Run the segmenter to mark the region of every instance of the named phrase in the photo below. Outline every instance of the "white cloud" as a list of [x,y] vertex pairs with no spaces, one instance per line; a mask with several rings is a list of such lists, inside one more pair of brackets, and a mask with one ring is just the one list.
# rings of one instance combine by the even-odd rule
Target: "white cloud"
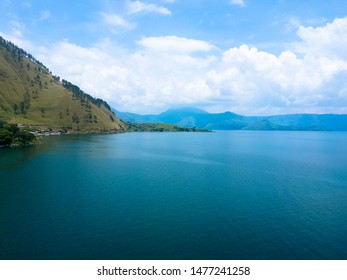
[[24,37],[23,33],[25,33],[26,29],[25,25],[20,22],[16,20],[11,20],[10,23],[10,33],[8,34],[0,32],[0,35],[7,40],[8,40],[28,51],[32,51],[34,53],[38,53],[35,51],[38,51],[44,47],[39,47],[34,44],[30,41]]
[[244,45],[237,48],[233,48],[225,52],[217,67],[211,69],[208,75],[211,84],[217,85],[223,97],[229,104],[229,108],[246,114],[256,113],[260,114],[306,112],[346,112],[347,103],[347,18],[343,18],[321,27],[314,28],[300,26],[298,30],[298,36],[302,40],[293,44],[293,49],[284,51],[278,56]]
[[38,20],[39,21],[44,21],[50,18],[51,16],[51,12],[48,10],[43,10],[45,11],[41,11],[40,16]]
[[246,6],[245,5],[245,4],[244,0],[229,0],[229,3],[232,5],[238,5],[242,7]]
[[209,44],[195,40],[190,40],[178,37],[175,39],[197,44],[186,45],[183,50],[179,49],[171,49],[166,52],[162,49],[159,53],[145,47],[137,52],[129,52],[106,41],[99,44],[92,48],[84,48],[66,41],[53,46],[50,50],[42,51],[38,58],[43,61],[58,75],[78,85],[84,90],[95,96],[103,98],[119,110],[135,111],[144,113],[159,112],[166,109],[170,105],[183,105],[191,103],[202,102],[207,99],[213,98],[213,92],[207,83],[205,75],[211,65],[215,63],[216,57],[210,55],[194,57],[189,54],[193,51],[207,50],[213,48]]
[[335,19],[333,22],[321,27],[316,27],[318,28],[300,26],[298,32],[298,36],[303,40],[295,45],[297,51],[306,55],[324,56],[327,57],[336,58],[347,59],[347,17],[343,18]]
[[101,16],[105,24],[106,23],[111,29],[111,31],[117,32],[119,29],[124,30],[130,30],[134,28],[135,28],[135,24],[131,23],[121,16],[117,14],[113,13],[100,13]]
[[19,21],[13,20],[10,21],[11,31],[12,34],[10,35],[15,38],[21,38],[22,36],[22,30],[25,28],[23,24],[22,25]]
[[200,51],[205,52],[209,51],[215,48],[214,46],[204,41],[184,38],[175,36],[165,36],[161,37],[148,37],[136,42],[140,45],[144,47],[148,50],[156,52],[160,52],[171,53],[171,52],[178,53],[192,53]]
[[[238,113],[251,115],[257,114],[294,113],[306,112],[319,113],[347,113],[347,16],[317,28],[299,26],[298,31],[298,42],[293,43],[290,48],[277,55],[272,54],[247,45],[243,45],[223,51],[218,50],[215,46],[205,41],[174,36],[146,37],[138,41],[138,51],[124,50],[108,39],[89,48],[82,47],[67,41],[54,45],[48,49],[40,49],[30,44],[21,37],[15,43],[20,42],[42,61],[55,73],[80,86],[83,90],[108,101],[111,105],[120,110],[142,113],[153,113],[162,111],[171,107],[197,104],[204,109],[218,111],[230,110]],[[121,25],[115,20],[114,25]]]
[[171,15],[171,11],[164,7],[151,4],[147,4],[140,1],[126,1],[123,7],[123,11],[119,13],[109,12],[103,12],[99,13],[103,21],[103,23],[107,25],[113,33],[117,33],[120,31],[128,31],[133,29],[136,27],[136,23],[134,23],[134,19],[132,15],[144,13],[154,13],[164,15]]
[[140,1],[133,1],[135,2],[130,1],[128,2],[127,3],[127,11],[129,15],[133,14],[142,13],[155,13],[163,15],[171,15],[171,11],[168,9],[164,7],[155,5],[153,4],[147,4]]
[[290,17],[285,25],[287,31],[290,31],[298,29],[301,25],[301,23],[299,19],[295,17]]
[[[253,113],[262,114],[285,112],[303,112],[314,109],[320,111],[324,106],[324,102],[329,103],[336,97],[336,93],[331,91],[329,83],[336,78],[336,75],[347,70],[347,62],[333,61],[323,57],[318,58],[306,57],[300,59],[292,51],[284,51],[278,56],[273,55],[245,45],[238,48],[233,48],[225,52],[221,61],[217,68],[211,70],[208,74],[210,81],[220,89],[223,95],[229,99],[231,107],[235,110],[241,108],[242,113],[249,114]],[[347,82],[339,86],[346,88]]]
[[112,55],[104,51],[100,47],[96,46],[92,48],[85,48],[69,42],[65,41],[57,44],[51,49],[41,53],[40,59],[47,62],[48,66],[54,68],[56,73],[62,77],[78,85],[87,92],[95,96],[101,97],[108,100],[112,100],[114,91],[127,86],[121,82],[128,76],[130,76],[126,68],[122,66],[123,62],[116,59],[113,55],[116,56],[116,52]]

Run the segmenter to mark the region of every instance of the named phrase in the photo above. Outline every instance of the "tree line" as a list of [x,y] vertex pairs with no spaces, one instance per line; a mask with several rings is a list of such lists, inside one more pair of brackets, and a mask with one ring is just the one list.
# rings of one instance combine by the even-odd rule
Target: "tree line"
[[11,42],[6,40],[1,36],[0,37],[0,46],[1,46],[5,47],[7,51],[11,53],[13,57],[18,57],[18,60],[21,60],[22,57],[26,57],[31,61],[41,68],[41,70],[47,73],[51,73],[49,69],[41,62],[38,60],[32,55],[21,48],[17,46]]
[[87,100],[96,105],[100,107],[102,106],[106,107],[109,111],[111,111],[111,107],[109,106],[107,102],[99,98],[95,98],[90,95],[86,93],[77,86],[68,81],[64,79],[62,79],[62,84],[66,89],[71,90],[75,97],[76,97],[81,100]]
[[15,124],[9,124],[2,122],[0,122],[0,146],[22,145],[26,145],[34,143],[36,140],[36,136],[29,132],[25,130],[21,129]]
[[[56,82],[60,82],[60,77],[53,75],[47,67],[43,63],[38,60],[32,55],[16,45],[0,36],[0,45],[6,48],[8,52],[10,52],[15,59],[16,55],[19,61],[20,61],[23,56],[28,58],[32,62],[38,66],[38,70],[51,74],[53,78]],[[100,107],[103,106],[112,112],[111,108],[107,102],[99,98],[95,98],[90,95],[86,93],[77,86],[66,80],[62,78],[61,84],[67,89],[71,90],[76,97],[82,101],[89,101],[94,104]],[[30,69],[30,64],[26,66]]]

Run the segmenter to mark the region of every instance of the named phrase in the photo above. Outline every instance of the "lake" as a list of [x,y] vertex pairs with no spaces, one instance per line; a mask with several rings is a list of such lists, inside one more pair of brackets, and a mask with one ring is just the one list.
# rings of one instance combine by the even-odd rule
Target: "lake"
[[204,259],[300,259],[347,259],[347,132],[273,132],[251,131],[218,131],[211,133],[132,133],[108,135],[70,135],[45,137],[43,144],[21,148],[0,148],[0,259]]

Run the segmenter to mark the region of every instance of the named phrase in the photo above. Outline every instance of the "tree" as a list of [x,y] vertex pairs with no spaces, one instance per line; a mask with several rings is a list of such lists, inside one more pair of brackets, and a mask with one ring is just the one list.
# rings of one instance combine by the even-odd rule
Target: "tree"
[[5,127],[6,130],[10,132],[13,136],[16,136],[19,131],[20,131],[19,127],[15,124],[7,124]]
[[6,146],[11,144],[12,142],[12,136],[11,132],[6,129],[2,128],[0,128],[0,146]]
[[16,136],[18,142],[20,142],[22,144],[27,145],[34,141],[35,140],[35,136],[31,133],[27,131],[22,130],[18,132]]
[[72,121],[76,123],[79,123],[80,122],[80,118],[79,117],[75,112],[72,117]]
[[15,113],[16,113],[18,109],[18,105],[16,103],[14,104],[13,105],[13,109]]
[[22,114],[25,114],[26,113],[25,106],[24,102],[20,102],[20,110]]
[[13,124],[1,124],[0,127],[0,146],[8,146],[12,144],[23,145],[27,145],[35,141],[36,137],[31,133],[25,130],[21,130],[17,125]]

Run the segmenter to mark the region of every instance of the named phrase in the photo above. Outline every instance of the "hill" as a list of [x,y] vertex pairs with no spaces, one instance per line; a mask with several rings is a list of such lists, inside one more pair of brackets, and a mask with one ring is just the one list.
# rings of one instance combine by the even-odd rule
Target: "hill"
[[115,111],[117,115],[121,120],[129,122],[138,123],[146,123],[150,122],[163,123],[167,123],[189,128],[197,127],[198,128],[210,130],[211,129],[221,129],[230,130],[241,129],[248,124],[243,116],[228,112],[224,113],[216,114],[211,114],[205,111],[199,109],[193,108],[181,108],[179,109],[172,109],[157,115],[142,115],[131,113]]
[[263,120],[251,122],[246,126],[241,129],[246,130],[281,130],[286,131],[291,130],[295,130],[293,127],[283,126],[276,124],[273,123],[266,119],[263,119]]
[[137,123],[150,122],[168,123],[189,128],[196,127],[201,129],[218,130],[282,130],[331,131],[347,131],[347,114],[297,114],[285,115],[263,116],[243,116],[231,112],[217,113],[212,114],[198,109],[186,108],[181,109],[169,110],[163,113],[156,115],[142,115],[120,112],[116,112],[120,119]]
[[0,122],[0,149],[1,147],[14,146],[18,146],[29,145],[34,143],[38,143],[38,140],[36,136],[28,131],[23,129],[21,129],[15,124],[7,124]]
[[154,123],[150,122],[144,123],[131,123],[129,122],[124,124],[128,125],[127,126],[127,130],[130,132],[209,132],[209,130],[198,129],[194,128],[189,128],[181,127],[176,125],[164,123]]
[[[277,115],[265,117],[269,121],[278,125],[288,127],[295,128],[296,130],[319,131],[347,131],[347,114],[292,114],[290,115]],[[257,120],[264,119],[264,117],[249,117],[250,120]]]
[[60,130],[85,133],[94,132],[118,132],[125,131],[126,127],[111,110],[110,106],[103,100],[95,98],[84,92],[77,86],[52,74],[49,69],[36,59],[30,54],[0,36],[0,120],[9,123],[22,125],[44,130]]

